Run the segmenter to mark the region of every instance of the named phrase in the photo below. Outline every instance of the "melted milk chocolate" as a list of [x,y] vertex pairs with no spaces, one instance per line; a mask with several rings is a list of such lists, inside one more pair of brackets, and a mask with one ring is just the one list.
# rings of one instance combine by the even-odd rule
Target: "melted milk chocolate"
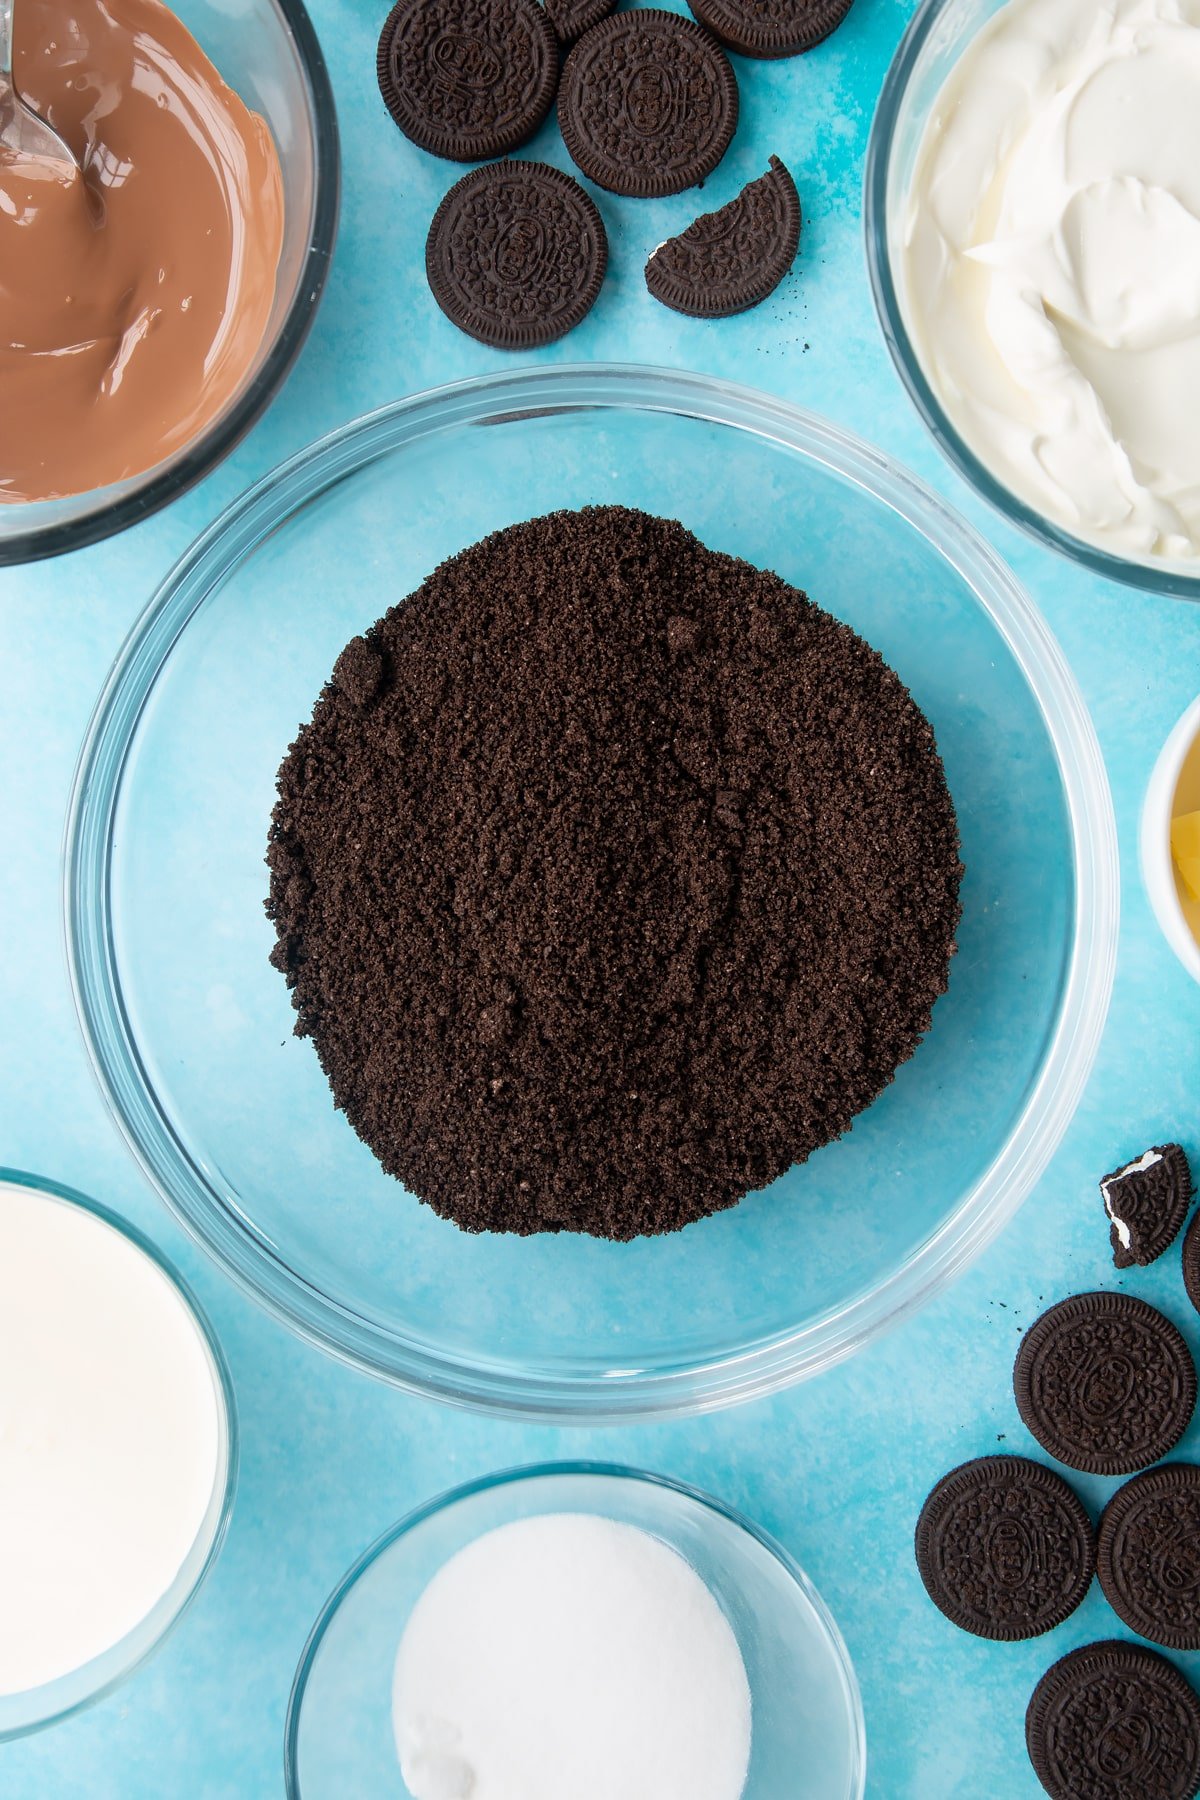
[[32,501],[78,493],[142,473],[197,437],[241,386],[263,341],[272,307],[283,229],[283,193],[278,156],[267,126],[230,90],[179,20],[156,0],[22,0],[16,10],[15,78],[18,89],[70,144],[84,175],[66,185],[0,151],[0,501]]

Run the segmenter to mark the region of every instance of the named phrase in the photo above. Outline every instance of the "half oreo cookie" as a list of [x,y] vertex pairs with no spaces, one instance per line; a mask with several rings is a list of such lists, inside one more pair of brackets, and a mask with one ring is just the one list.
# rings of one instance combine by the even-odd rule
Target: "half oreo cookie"
[[1152,1263],[1169,1247],[1184,1224],[1193,1194],[1192,1177],[1186,1154],[1178,1143],[1154,1147],[1102,1179],[1099,1187],[1109,1221],[1114,1264],[1119,1269]]
[[792,176],[779,158],[771,156],[769,172],[747,185],[734,200],[719,210],[699,216],[683,233],[662,243],[645,265],[645,281],[652,296],[673,310],[698,318],[728,317],[762,303],[784,278],[796,257],[801,232],[801,205]]

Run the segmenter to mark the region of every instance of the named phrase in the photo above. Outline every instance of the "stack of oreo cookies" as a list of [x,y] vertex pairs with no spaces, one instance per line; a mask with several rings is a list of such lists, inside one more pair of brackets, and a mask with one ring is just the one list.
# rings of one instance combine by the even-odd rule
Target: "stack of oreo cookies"
[[[1066,1299],[1045,1312],[1025,1335],[1016,1360],[1013,1385],[1019,1415],[1039,1444],[1063,1465],[1093,1475],[1132,1477],[1110,1497],[1095,1531],[1084,1505],[1061,1474],[1024,1456],[991,1456],[963,1465],[937,1483],[922,1508],[914,1540],[919,1573],[934,1604],[958,1627],[997,1642],[1030,1639],[1056,1628],[1080,1605],[1096,1572],[1105,1597],[1124,1625],[1151,1644],[1175,1651],[1200,1651],[1200,1465],[1164,1462],[1190,1424],[1198,1395],[1195,1364],[1181,1333],[1162,1313],[1128,1292],[1091,1292]],[[1077,1649],[1054,1664],[1033,1692],[1026,1718],[1026,1743],[1037,1777],[1054,1800],[1187,1800],[1200,1793],[1200,1699],[1178,1667],[1144,1644],[1109,1640]],[[1120,1267],[1151,1261],[1173,1242],[1186,1215],[1192,1182],[1182,1150],[1168,1145],[1101,1183]],[[1116,1209],[1109,1190],[1118,1180],[1135,1183]],[[1196,1257],[1200,1231],[1194,1221],[1188,1236]]]
[[[461,330],[499,349],[531,348],[554,341],[582,320],[601,291],[609,254],[601,213],[578,181],[547,163],[506,160],[538,130],[553,107],[570,157],[588,179],[612,194],[648,199],[675,195],[706,180],[732,142],[739,115],[739,85],[725,48],[753,58],[792,56],[811,49],[842,21],[852,0],[693,0],[691,17],[653,7],[618,13],[610,0],[396,0],[380,36],[376,69],[382,97],[395,124],[420,148],[449,160],[488,164],[464,177],[439,205],[427,240],[426,271],[438,305]],[[646,286],[660,302],[690,316],[713,318],[742,311],[764,300],[788,273],[799,246],[801,215],[795,184],[775,156],[768,171],[719,211],[700,216],[685,232],[659,246],[646,264]]]

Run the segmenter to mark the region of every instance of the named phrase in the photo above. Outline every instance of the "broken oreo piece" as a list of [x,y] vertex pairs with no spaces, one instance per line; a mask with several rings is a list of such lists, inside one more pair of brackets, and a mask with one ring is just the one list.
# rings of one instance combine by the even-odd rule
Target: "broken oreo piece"
[[1124,1484],[1110,1500],[1100,1521],[1098,1560],[1100,1582],[1109,1603],[1127,1626],[1149,1640],[1175,1650],[1200,1650],[1200,1466],[1180,1462],[1153,1469]]
[[574,178],[558,168],[536,162],[502,161],[468,173],[445,196],[432,221],[426,247],[426,273],[432,293],[446,316],[465,333],[498,349],[527,349],[547,344],[565,335],[586,316],[600,292],[607,264],[607,241],[603,222],[593,201]]
[[1183,1226],[1194,1190],[1187,1155],[1178,1144],[1157,1145],[1101,1180],[1100,1189],[1109,1222],[1114,1265],[1119,1269],[1150,1264],[1165,1252]]
[[1140,1299],[1126,1293],[1094,1292],[1072,1297],[1049,1309],[1028,1331],[1019,1349],[1014,1370],[1014,1388],[1019,1415],[1040,1444],[1061,1462],[1090,1473],[1110,1475],[1133,1474],[1168,1454],[1186,1430],[1196,1404],[1197,1382],[1193,1360],[1181,1335],[1166,1317]]
[[1026,1744],[1034,1771],[1051,1800],[1191,1800],[1200,1789],[1200,1699],[1184,1676],[1165,1658],[1143,1646],[1112,1640],[1078,1648],[1053,1665],[1035,1688],[1026,1714]]
[[1096,1565],[1093,1527],[1083,1506],[1061,1475],[1023,1456],[989,1456],[963,1465],[942,1478],[925,1501],[916,1527],[915,1550],[918,1568],[929,1596],[951,1622],[976,1636],[999,1641],[1017,1641],[1037,1637],[1059,1625],[1077,1608],[1087,1592]]
[[381,95],[395,123],[418,147],[452,161],[477,161],[505,154],[529,140],[552,106],[558,79],[558,44],[549,20],[536,0],[473,0],[467,20],[460,0],[397,0],[383,27],[378,46],[377,73]]
[[801,54],[827,38],[841,23],[849,12],[853,0],[687,0],[694,16],[729,48],[744,55],[760,59],[776,59]]
[[793,180],[781,160],[772,155],[768,173],[747,185],[734,200],[719,210],[699,216],[683,233],[661,244],[645,265],[645,281],[651,295],[669,308],[696,318],[728,317],[762,303],[784,278],[796,257],[801,229],[801,205]]
[[545,10],[558,39],[565,44],[571,44],[606,17],[616,10],[617,0],[543,0]]
[[661,197],[678,193],[704,180],[724,157],[737,125],[739,99],[736,78],[727,57],[710,35],[693,21],[657,8],[612,14],[578,40],[566,59],[559,86],[558,119],[568,154],[588,178],[612,192],[631,197]]

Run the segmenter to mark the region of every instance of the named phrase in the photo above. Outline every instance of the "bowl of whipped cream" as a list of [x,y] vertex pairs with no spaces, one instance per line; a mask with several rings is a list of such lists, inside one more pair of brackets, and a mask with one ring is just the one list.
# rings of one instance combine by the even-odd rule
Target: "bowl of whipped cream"
[[1102,7],[1076,0],[925,0],[910,24],[884,83],[868,150],[864,220],[872,286],[886,341],[912,399],[949,461],[1010,521],[1098,573],[1156,591],[1200,599],[1200,7],[1195,0],[1119,0]]
[[325,281],[338,221],[339,153],[334,103],[324,60],[300,0],[253,0],[236,8],[203,0],[23,0],[14,20],[14,82],[23,99],[60,134],[74,161],[67,165],[0,150],[0,567],[82,547],[146,516],[202,477],[239,441],[276,393],[303,344]]

